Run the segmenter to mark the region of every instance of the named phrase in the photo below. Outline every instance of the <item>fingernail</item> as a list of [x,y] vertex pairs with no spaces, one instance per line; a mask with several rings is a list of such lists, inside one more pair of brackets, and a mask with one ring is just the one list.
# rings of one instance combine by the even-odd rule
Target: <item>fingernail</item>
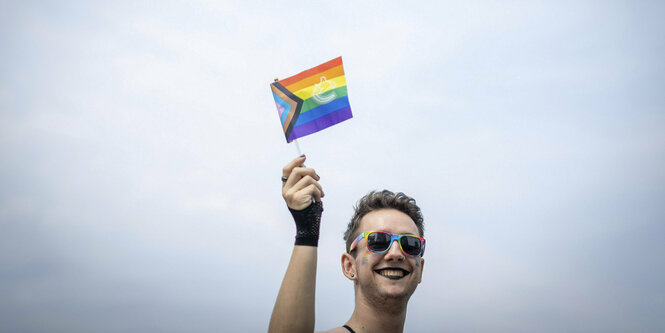
[[300,155],[300,157],[307,157],[305,156],[307,155],[304,154]]

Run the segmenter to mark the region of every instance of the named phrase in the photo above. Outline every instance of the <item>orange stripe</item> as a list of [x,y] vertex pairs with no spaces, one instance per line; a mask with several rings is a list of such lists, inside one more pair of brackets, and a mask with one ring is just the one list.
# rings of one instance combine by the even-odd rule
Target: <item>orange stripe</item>
[[321,82],[321,77],[325,76],[326,80],[330,80],[336,77],[344,75],[343,66],[339,65],[322,72],[316,73],[310,77],[306,78],[286,87],[290,91],[294,93],[303,88],[317,84]]
[[279,83],[286,87],[306,78],[334,67],[342,65],[342,61],[341,56],[327,62],[312,68],[290,77],[283,80],[279,81]]

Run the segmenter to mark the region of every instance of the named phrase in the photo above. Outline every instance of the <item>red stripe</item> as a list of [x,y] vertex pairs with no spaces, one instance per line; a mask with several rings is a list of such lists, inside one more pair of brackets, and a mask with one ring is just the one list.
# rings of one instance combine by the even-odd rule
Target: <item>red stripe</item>
[[278,82],[284,86],[288,86],[293,84],[297,82],[324,71],[337,66],[342,65],[342,61],[341,56],[327,62],[312,68],[290,77],[279,81]]

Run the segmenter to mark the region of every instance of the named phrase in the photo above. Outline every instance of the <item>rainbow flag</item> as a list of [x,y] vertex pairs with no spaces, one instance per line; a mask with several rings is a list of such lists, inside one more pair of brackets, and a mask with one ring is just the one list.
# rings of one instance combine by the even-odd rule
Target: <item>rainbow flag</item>
[[327,62],[288,78],[271,83],[271,88],[285,135],[287,143],[293,140],[319,131],[353,117],[348,98],[344,71],[341,56]]

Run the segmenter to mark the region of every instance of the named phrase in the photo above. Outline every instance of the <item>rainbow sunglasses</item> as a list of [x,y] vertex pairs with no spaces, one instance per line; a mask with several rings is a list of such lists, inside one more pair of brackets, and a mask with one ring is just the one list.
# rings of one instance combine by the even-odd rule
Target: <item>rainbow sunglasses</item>
[[396,239],[401,250],[405,255],[412,257],[418,257],[423,255],[424,253],[426,241],[424,238],[411,234],[394,235],[388,232],[376,231],[371,231],[360,234],[351,245],[348,252],[352,252],[355,248],[358,242],[363,238],[367,240],[367,249],[372,252],[377,253],[383,253],[389,250]]

